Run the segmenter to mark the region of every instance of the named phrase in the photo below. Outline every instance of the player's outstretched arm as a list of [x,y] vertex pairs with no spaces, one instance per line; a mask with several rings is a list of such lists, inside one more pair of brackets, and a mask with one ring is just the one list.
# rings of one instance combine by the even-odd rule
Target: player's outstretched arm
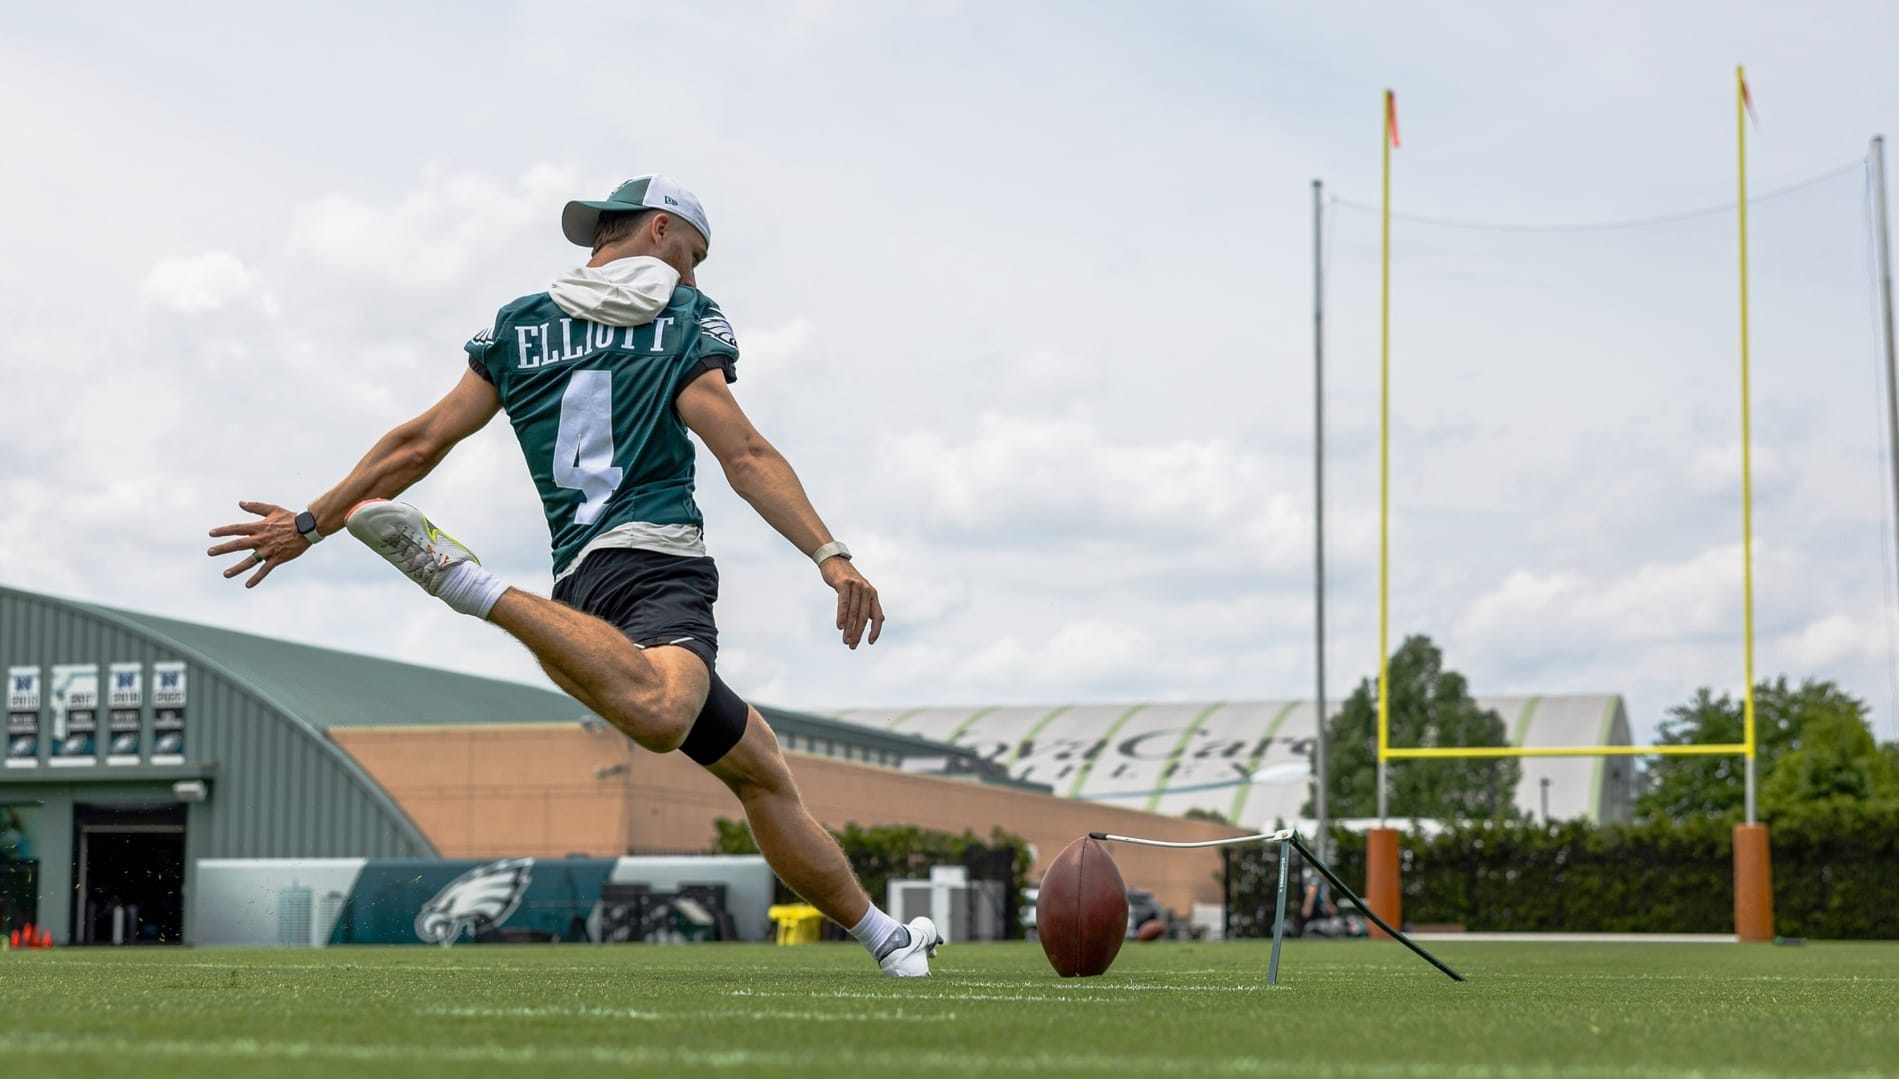
[[[733,490],[750,503],[763,519],[808,557],[833,540],[787,460],[751,425],[722,377],[701,375],[682,390],[675,404],[682,419],[719,461]],[[885,617],[876,590],[845,556],[832,556],[818,566],[826,583],[838,593],[837,626],[847,647],[855,649],[861,641],[876,643]]]
[[[500,408],[496,390],[469,370],[451,391],[427,411],[387,432],[341,482],[308,505],[321,535],[341,530],[348,511],[364,499],[392,498],[429,474],[456,444],[488,423]],[[233,537],[208,549],[210,557],[245,551],[244,560],[223,570],[226,579],[254,570],[244,587],[255,587],[276,567],[299,556],[311,545],[295,527],[296,511],[261,501],[241,500],[238,507],[257,518],[211,528],[210,537]]]

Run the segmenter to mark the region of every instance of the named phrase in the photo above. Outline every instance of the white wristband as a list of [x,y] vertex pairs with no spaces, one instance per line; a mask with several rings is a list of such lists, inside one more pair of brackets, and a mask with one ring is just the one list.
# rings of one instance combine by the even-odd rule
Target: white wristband
[[833,541],[823,545],[811,554],[811,558],[815,563],[820,565],[831,557],[841,557],[849,561],[852,556],[847,546],[840,541]]

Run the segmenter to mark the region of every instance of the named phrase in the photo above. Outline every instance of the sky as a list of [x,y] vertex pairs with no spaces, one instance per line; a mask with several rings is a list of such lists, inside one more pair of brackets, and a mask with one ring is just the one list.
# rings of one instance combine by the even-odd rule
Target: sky
[[[722,576],[720,672],[746,697],[791,708],[1298,698],[1314,693],[1313,186],[1325,183],[1327,683],[1335,698],[1375,671],[1377,655],[1380,96],[1396,89],[1403,144],[1392,158],[1398,212],[1465,222],[1556,225],[1654,217],[1735,200],[1734,64],[1745,63],[1760,122],[1747,133],[1752,192],[1834,176],[1753,206],[1750,242],[1757,674],[1833,678],[1872,706],[1879,735],[1898,738],[1892,512],[1862,162],[1872,134],[1899,129],[1899,8],[1874,4],[833,3],[13,5],[0,22],[0,123],[14,146],[0,165],[0,584],[538,684],[532,657],[495,629],[447,612],[345,536],[330,539],[247,593],[202,552],[242,498],[300,507],[335,482],[382,432],[425,408],[460,377],[466,336],[585,256],[558,235],[559,207],[647,171],[675,176],[707,205],[716,239],[699,281],[732,318],[742,352],[735,392],[881,592],[890,622],[876,647],[845,650],[817,571],[731,494],[702,450],[700,499]],[[1620,692],[1640,738],[1700,686],[1738,692],[1744,675],[1736,231],[1732,210],[1631,230],[1504,232],[1398,220],[1393,228],[1391,641],[1427,632],[1480,694]],[[550,588],[545,521],[510,431],[497,421],[406,495],[521,588]]]

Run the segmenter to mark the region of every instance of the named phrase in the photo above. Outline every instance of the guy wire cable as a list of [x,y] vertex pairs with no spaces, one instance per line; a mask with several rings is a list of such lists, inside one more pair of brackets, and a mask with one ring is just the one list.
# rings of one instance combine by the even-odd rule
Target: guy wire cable
[[[1670,223],[1731,212],[1737,208],[1737,202],[1730,200],[1724,203],[1653,216],[1592,222],[1551,224],[1505,223],[1457,219],[1391,211],[1394,219],[1411,223],[1444,228],[1511,233],[1576,233],[1624,230]],[[1750,198],[1749,204],[1757,204],[1786,196],[1865,167],[1866,158],[1862,157],[1817,175]],[[1379,208],[1334,195],[1334,204],[1362,212],[1379,213]]]

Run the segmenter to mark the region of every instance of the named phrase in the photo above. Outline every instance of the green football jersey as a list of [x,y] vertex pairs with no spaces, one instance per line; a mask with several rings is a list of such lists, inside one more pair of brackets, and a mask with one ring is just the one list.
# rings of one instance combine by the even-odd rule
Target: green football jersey
[[674,405],[677,395],[693,379],[716,367],[732,382],[739,348],[718,304],[694,288],[678,286],[666,307],[648,323],[634,327],[610,326],[569,316],[546,292],[520,298],[500,309],[492,329],[478,333],[466,345],[471,368],[494,385],[516,434],[541,497],[551,535],[554,571],[558,574],[591,539],[626,523],[701,526],[702,517],[694,499],[695,450]]

